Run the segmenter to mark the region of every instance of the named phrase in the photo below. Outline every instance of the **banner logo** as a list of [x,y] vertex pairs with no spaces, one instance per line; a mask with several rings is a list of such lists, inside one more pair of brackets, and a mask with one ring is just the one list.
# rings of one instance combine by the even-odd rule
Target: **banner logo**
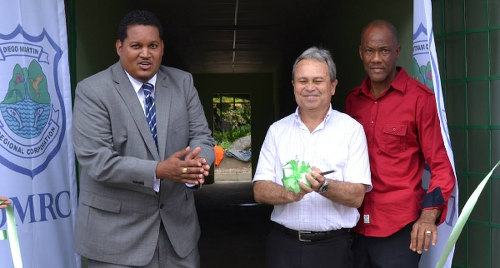
[[44,30],[39,36],[31,36],[19,26],[12,33],[5,35],[0,34],[0,156],[0,163],[12,170],[33,177],[43,171],[59,150],[64,137],[65,123],[65,113],[63,101],[58,83],[58,64],[62,54],[62,50]]
[[429,55],[430,51],[430,48],[427,37],[428,33],[426,28],[421,23],[413,36],[413,67],[415,78],[420,82],[425,85],[433,91],[434,91],[432,76],[432,68]]

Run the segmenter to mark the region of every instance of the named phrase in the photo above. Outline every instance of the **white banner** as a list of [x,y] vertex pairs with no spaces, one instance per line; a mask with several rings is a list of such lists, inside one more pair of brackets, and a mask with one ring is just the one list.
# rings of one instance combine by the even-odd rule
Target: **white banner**
[[[69,70],[67,37],[64,0],[4,0],[0,9],[0,196],[5,196],[11,199],[18,228],[19,241],[24,267],[57,268],[80,267],[80,257],[73,251],[72,244],[77,192],[76,183],[74,154],[70,134],[72,111],[72,103]],[[0,240],[0,267],[5,268],[13,267],[9,243]],[[0,229],[6,229],[6,213],[3,209],[0,214]]]
[[[432,19],[432,5],[431,0],[414,0],[413,39],[413,71],[414,77],[434,91],[436,100],[438,113],[441,124],[441,131],[446,149],[453,168],[455,170],[454,160],[447,124],[446,114],[443,99],[437,55],[435,46]],[[430,248],[429,252],[424,252],[421,259],[419,266],[423,268],[435,267],[439,259],[458,217],[458,183],[456,183],[451,197],[448,204],[448,211],[445,222],[438,227],[438,241],[436,246]],[[449,256],[447,261],[445,267],[451,267],[453,255],[453,250]],[[425,171],[423,186],[428,185],[429,173]]]

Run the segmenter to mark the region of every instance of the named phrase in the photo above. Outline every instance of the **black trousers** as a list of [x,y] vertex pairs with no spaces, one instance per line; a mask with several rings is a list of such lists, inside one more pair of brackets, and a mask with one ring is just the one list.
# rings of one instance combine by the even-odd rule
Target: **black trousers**
[[274,226],[268,236],[266,250],[266,268],[273,268],[333,268],[349,268],[353,267],[352,250],[351,252],[352,240],[351,232],[345,232],[333,237],[319,241],[307,242],[300,241],[295,237]]
[[418,268],[418,265],[421,255],[409,249],[411,237],[410,238],[413,222],[396,233],[388,237],[369,237],[357,234],[353,234],[354,239],[353,243],[354,265],[355,268],[399,268],[403,267],[408,268]]

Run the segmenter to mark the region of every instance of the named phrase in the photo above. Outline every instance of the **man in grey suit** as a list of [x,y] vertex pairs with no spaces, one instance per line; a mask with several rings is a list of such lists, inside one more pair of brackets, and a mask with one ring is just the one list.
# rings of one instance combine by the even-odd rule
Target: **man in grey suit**
[[116,48],[120,60],[109,68],[82,81],[77,85],[73,116],[73,142],[76,154],[81,167],[79,205],[74,242],[74,246],[77,252],[88,259],[88,267],[199,267],[199,255],[197,247],[200,231],[191,188],[202,185],[214,158],[214,143],[191,75],[180,70],[160,65],[163,54],[162,26],[156,16],[149,11],[132,11],[124,17],[120,23]]

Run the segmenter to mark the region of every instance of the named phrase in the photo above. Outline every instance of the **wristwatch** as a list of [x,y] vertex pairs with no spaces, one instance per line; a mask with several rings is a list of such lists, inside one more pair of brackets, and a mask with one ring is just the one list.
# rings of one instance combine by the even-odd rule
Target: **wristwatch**
[[328,180],[329,179],[325,179],[324,183],[322,184],[318,190],[318,194],[319,192],[320,194],[326,192],[328,188],[329,185]]

